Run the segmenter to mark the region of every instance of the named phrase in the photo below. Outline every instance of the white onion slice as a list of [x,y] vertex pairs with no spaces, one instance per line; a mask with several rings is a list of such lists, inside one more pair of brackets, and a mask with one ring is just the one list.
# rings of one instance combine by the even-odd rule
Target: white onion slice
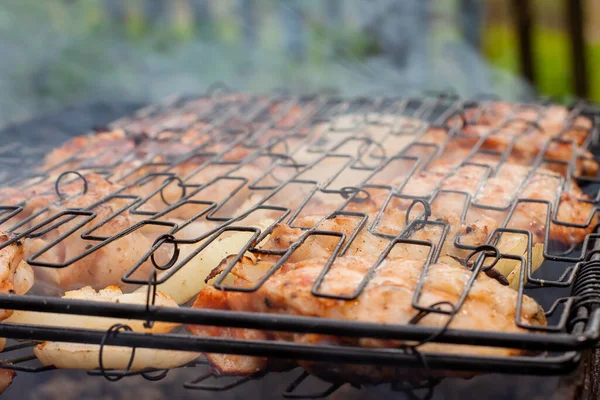
[[[152,328],[144,328],[144,320],[135,320],[79,315],[25,311],[14,311],[13,315],[4,322],[23,324],[67,327],[74,328],[106,330],[115,324],[127,324],[135,331],[159,333],[168,332],[180,324],[164,322],[155,322]],[[123,294],[117,286],[111,286],[97,292],[89,286],[79,290],[67,292],[63,298],[126,304],[146,304],[147,292]],[[177,303],[166,294],[156,291],[155,306],[172,307],[178,307]]]
[[30,290],[34,283],[34,273],[32,268],[23,260],[18,266],[15,272],[14,277],[14,289],[16,294],[26,294]]
[[[35,347],[34,352],[38,359],[45,365],[51,365],[63,369],[76,369],[91,370],[100,368],[99,361],[100,345],[72,343],[46,342]],[[130,371],[139,371],[147,368],[164,369],[176,368],[185,365],[199,357],[199,353],[179,351],[138,348],[135,352],[135,356]],[[132,352],[132,348],[116,346],[105,346],[103,350],[102,359],[104,369],[124,370],[128,366]]]
[[[34,274],[32,269],[25,261],[21,261],[17,267],[14,272],[14,279],[13,284],[14,292],[19,295],[26,294],[30,290],[33,285],[34,281]],[[15,313],[12,311],[14,310],[0,309],[0,321],[5,320]]]
[[[171,276],[163,283],[157,286],[157,290],[170,296],[179,304],[183,304],[196,296],[207,284],[205,281],[206,277],[228,256],[238,254],[252,236],[254,232],[243,232],[236,231],[224,234],[217,238],[198,254]],[[180,250],[179,261],[183,260],[196,249],[201,245],[199,244],[194,245],[180,246]],[[275,221],[267,220],[256,225],[260,229],[266,229]],[[232,284],[235,277],[231,274],[225,279],[224,284]],[[148,286],[143,286],[133,293],[146,293]],[[169,273],[168,270],[158,275],[157,280]],[[249,252],[246,256],[253,257]]]

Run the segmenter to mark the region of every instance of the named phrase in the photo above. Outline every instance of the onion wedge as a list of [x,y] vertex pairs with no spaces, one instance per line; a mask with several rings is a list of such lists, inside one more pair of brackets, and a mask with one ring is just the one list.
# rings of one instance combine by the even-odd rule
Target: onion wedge
[[[135,332],[158,333],[164,333],[169,332],[180,324],[160,322],[155,322],[152,328],[147,328],[143,325],[145,321],[73,315],[32,312],[15,312],[7,322],[26,324],[106,330],[115,324],[126,324]],[[34,353],[44,365],[53,365],[58,368],[77,369],[83,369],[87,370],[99,368],[100,345],[54,342],[46,342],[34,347]],[[131,370],[138,370],[148,368],[156,368],[160,369],[175,368],[188,363],[198,357],[199,353],[140,348],[136,350]],[[114,285],[97,292],[89,286],[79,290],[67,292],[63,298],[114,303],[137,304],[146,304],[146,293],[137,293],[123,294],[119,288]],[[126,369],[129,363],[132,349],[127,347],[111,346],[105,346],[102,356],[104,369]],[[155,306],[172,307],[178,307],[175,301],[166,294],[156,291]]]
[[[91,370],[99,368],[100,346],[96,345],[73,343],[46,342],[35,347],[34,352],[38,359],[45,365],[51,365],[63,369],[76,369]],[[134,359],[130,368],[131,371],[139,371],[147,368],[166,369],[176,368],[185,365],[199,357],[199,353],[179,351],[138,348],[135,352]],[[103,368],[107,370],[111,369],[120,370],[127,368],[131,358],[132,349],[127,347],[113,346],[104,346],[102,357]]]
[[15,293],[20,294],[26,294],[30,290],[34,283],[34,273],[32,268],[25,261],[21,261],[17,268],[15,272],[14,279],[14,287]]
[[[532,250],[531,269],[532,273],[536,271],[541,265],[544,260],[544,256],[543,254],[544,248],[543,244],[536,244]],[[519,264],[507,276],[507,278],[510,283],[510,285],[513,289],[517,290],[521,279],[520,275],[521,269]],[[527,254],[525,254],[525,260],[527,260]],[[525,283],[527,283],[527,277],[525,277]]]
[[[14,272],[14,292],[17,294],[26,294],[30,290],[33,285],[34,281],[34,273],[31,267],[25,262],[21,261],[17,267]],[[5,320],[14,314],[15,311],[11,310],[4,309],[0,309],[0,321]]]
[[[526,263],[527,259],[527,237],[523,235],[504,233],[496,248],[503,254],[507,254],[523,256]],[[518,289],[520,278],[521,262],[517,260],[512,260],[507,258],[503,258],[498,262],[494,268],[504,276],[505,276],[513,289]],[[531,268],[532,272],[536,271],[541,265],[544,260],[543,251],[545,246],[541,243],[537,243],[532,247]]]
[[[218,237],[205,248],[165,281],[164,283],[157,285],[157,290],[172,297],[179,304],[183,304],[195,297],[212,280],[206,281],[206,279],[213,270],[221,264],[222,260],[231,255],[237,255],[250,239],[254,232],[239,232],[235,232]],[[179,260],[183,260],[196,249],[201,243],[195,245],[181,246]],[[274,220],[266,220],[256,225],[259,229],[263,230],[273,224]],[[142,286],[133,293],[147,293],[147,286]],[[235,277],[231,275],[225,279],[224,284],[232,284]],[[168,270],[158,275],[159,280],[170,272]],[[250,253],[245,254],[253,260],[254,256]]]
[[[514,255],[523,256],[526,263],[527,259],[527,238],[523,235],[504,233],[497,246],[501,254]],[[519,286],[521,265],[521,261],[505,258],[501,258],[493,268],[506,278],[512,288],[516,290]],[[544,261],[543,250],[544,252],[544,244],[538,243],[533,246],[532,251],[531,268],[532,272],[536,271]],[[455,265],[462,265],[459,261],[447,255],[444,255],[439,258],[439,262]]]
[[[13,315],[4,322],[20,324],[54,326],[88,329],[106,330],[115,324],[127,324],[135,331],[158,333],[168,332],[180,324],[163,322],[156,322],[152,328],[145,328],[143,320],[132,320],[68,314],[24,311],[14,311]],[[93,301],[101,301],[109,303],[136,304],[146,304],[147,293],[137,293],[123,294],[117,286],[111,286],[97,292],[89,286],[78,290],[67,292],[62,298]],[[170,307],[178,307],[175,301],[163,293],[156,291],[155,306]]]

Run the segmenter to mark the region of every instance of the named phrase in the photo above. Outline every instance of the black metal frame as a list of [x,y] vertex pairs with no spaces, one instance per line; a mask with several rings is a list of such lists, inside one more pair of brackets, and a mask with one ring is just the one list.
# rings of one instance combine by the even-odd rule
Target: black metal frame
[[[515,373],[562,374],[578,366],[582,350],[592,348],[600,339],[600,289],[597,284],[599,263],[592,259],[598,234],[588,234],[581,251],[568,254],[544,254],[545,258],[562,263],[562,274],[557,279],[533,274],[531,266],[532,232],[506,228],[518,204],[535,201],[548,207],[544,242],[548,243],[551,223],[580,229],[584,226],[557,220],[553,213],[559,205],[548,201],[519,198],[519,194],[541,165],[551,163],[566,164],[567,176],[559,183],[563,190],[571,178],[589,185],[600,181],[573,175],[576,156],[570,162],[547,159],[548,143],[531,165],[531,172],[504,207],[476,203],[469,192],[441,190],[441,181],[429,196],[413,197],[400,194],[401,187],[371,184],[370,179],[396,159],[414,162],[407,181],[418,168],[426,168],[469,123],[463,110],[476,107],[484,113],[490,101],[464,102],[449,94],[414,99],[392,98],[366,98],[346,99],[322,96],[255,96],[227,93],[227,87],[216,87],[204,96],[182,97],[161,106],[153,106],[111,125],[111,129],[123,129],[146,159],[117,178],[124,187],[84,209],[65,209],[38,222],[47,207],[11,227],[12,238],[0,246],[0,250],[20,240],[40,236],[78,217],[84,217],[74,227],[29,258],[28,263],[36,268],[64,268],[112,242],[147,225],[165,226],[169,232],[157,236],[152,249],[121,278],[124,282],[148,286],[147,305],[111,304],[37,296],[0,295],[0,308],[142,320],[150,327],[155,321],[336,335],[414,341],[418,344],[394,349],[379,349],[192,336],[184,333],[150,334],[132,332],[127,326],[117,325],[107,331],[0,324],[0,337],[23,339],[238,354],[357,364],[374,364],[433,369]],[[387,249],[369,271],[373,271],[397,243],[429,248],[422,277],[426,276],[429,265],[437,259],[449,224],[431,219],[430,203],[446,192],[465,196],[462,221],[469,207],[508,211],[505,222],[480,246],[467,246],[457,237],[453,245],[473,251],[466,261],[473,274],[458,303],[423,306],[418,302],[423,282],[418,285],[413,300],[416,315],[408,325],[388,325],[307,317],[187,308],[174,309],[154,306],[152,291],[222,234],[230,231],[251,232],[251,238],[213,285],[222,290],[255,291],[311,235],[328,235],[340,238],[338,244],[313,289],[313,295],[344,300],[356,299],[370,279],[370,272],[352,296],[334,296],[318,290],[335,256],[343,255],[361,228],[390,241]],[[518,260],[523,278],[519,284],[516,322],[524,333],[460,330],[447,327],[460,308],[478,274],[484,272],[504,283],[492,269],[499,259]],[[355,217],[360,221],[351,236],[310,227],[288,250],[266,251],[254,247],[275,228],[273,223],[266,231],[239,224],[246,216],[261,209],[282,213],[277,222],[287,221],[290,226],[316,192],[340,195],[345,201],[321,221],[340,215]],[[109,149],[87,160],[75,155],[49,168],[5,180],[2,184],[26,190],[37,185],[46,189],[37,195],[55,195],[58,206],[67,198],[60,189],[66,184],[81,181],[81,195],[95,189],[85,178],[87,172],[97,172],[112,180],[115,169],[128,165],[134,153],[125,151],[110,158]],[[84,232],[80,238],[91,243],[84,252],[65,262],[40,261],[40,256],[96,218],[95,207],[118,198],[128,200],[128,204]],[[222,281],[246,251],[282,256],[267,275],[251,289],[225,286]],[[556,298],[546,314],[559,320],[555,325],[535,327],[519,323],[524,290],[536,287],[538,292],[554,287],[572,289],[572,294]],[[505,357],[419,353],[419,345],[432,342],[512,348],[551,353]],[[376,231],[384,209],[394,197],[414,201],[406,214],[406,228],[395,237]],[[412,136],[413,143],[399,155],[386,154],[385,145],[358,131],[364,124],[389,127],[388,136]],[[367,226],[367,214],[344,211],[347,204],[369,200],[368,188],[386,189],[390,194],[375,220]],[[266,204],[269,199],[290,184],[302,184],[313,188],[297,210]],[[238,216],[218,215],[230,199],[243,187],[264,195],[260,203]],[[310,142],[305,130],[339,115],[356,114],[355,133],[347,137],[334,125],[320,137]],[[527,236],[528,258],[501,253],[495,246],[505,232]],[[122,212],[142,216],[144,220],[108,238],[93,233]],[[332,157],[346,159],[344,167],[324,182],[304,177],[313,166]],[[176,234],[199,217],[220,225],[194,239],[179,239]],[[272,164],[254,183],[234,174],[240,168],[266,156]],[[591,149],[597,143],[600,114],[581,104],[573,106],[570,120],[579,115],[588,115],[595,123],[584,146]],[[200,213],[181,224],[158,220],[174,210],[189,204],[206,206]],[[469,155],[443,179],[449,178],[465,164],[486,168],[485,179],[495,173],[494,168],[471,161],[482,149],[483,142],[498,130],[492,129],[476,143]],[[346,169],[368,171],[368,177],[353,187],[333,188],[330,184]],[[309,164],[298,164],[289,146],[293,138],[319,156]],[[437,226],[443,231],[438,244],[411,239],[411,233],[426,226]],[[28,203],[11,204],[7,195],[0,206],[0,223],[5,224],[24,210]],[[196,174],[213,165],[231,167],[227,173],[202,184],[191,183]],[[376,118],[374,113],[412,116],[421,120],[420,124],[399,127]],[[445,129],[449,138],[441,145],[419,141],[429,125]],[[211,198],[211,186],[223,181],[238,182],[235,190],[219,202]],[[449,315],[447,326],[435,329],[417,324],[429,312]],[[541,127],[537,122],[529,122],[529,131],[516,136],[506,152],[495,152],[501,166],[516,142]],[[183,151],[171,151],[185,133],[194,132],[190,139],[210,138]],[[171,261],[158,266],[153,253],[166,243],[173,246]],[[144,197],[127,194],[129,188],[143,186],[156,179],[163,183]],[[165,200],[163,189],[174,182],[181,188],[181,199],[173,205]],[[199,157],[198,166],[189,176],[177,176],[173,168]],[[156,267],[147,280],[131,277],[147,259]],[[154,196],[160,196],[166,207],[159,212],[145,211],[143,206]],[[249,154],[240,162],[227,161],[226,155],[240,144]],[[336,151],[352,140],[362,143],[357,154],[341,154]],[[179,244],[200,244],[187,259],[179,260]],[[425,160],[407,154],[407,150],[418,146],[432,150]],[[539,121],[545,110],[542,104],[515,105],[515,110],[528,107],[537,111]],[[281,182],[274,174],[280,168],[293,172],[292,177]],[[132,374],[128,371],[115,372],[101,371],[109,380]],[[161,126],[161,121],[181,121],[185,115],[194,117],[185,124]],[[425,211],[411,219],[409,213],[418,204]],[[13,361],[0,362],[1,368],[19,368]],[[260,183],[268,175],[280,183],[276,185]],[[142,123],[154,129],[149,133],[135,130]],[[152,171],[131,181],[130,177],[146,168]],[[293,123],[285,122],[298,107],[300,111]],[[599,208],[595,207],[585,226],[590,226]],[[290,398],[302,379],[290,387]],[[516,121],[509,113],[504,126]],[[157,270],[170,272],[158,280]],[[566,142],[561,138],[566,129],[552,141]],[[223,145],[217,152],[209,147],[215,144]],[[162,145],[154,152],[148,143]],[[111,162],[94,164],[105,156]],[[484,266],[485,259],[492,257],[495,262]],[[193,200],[205,191],[205,200]],[[274,151],[283,146],[284,153]]]

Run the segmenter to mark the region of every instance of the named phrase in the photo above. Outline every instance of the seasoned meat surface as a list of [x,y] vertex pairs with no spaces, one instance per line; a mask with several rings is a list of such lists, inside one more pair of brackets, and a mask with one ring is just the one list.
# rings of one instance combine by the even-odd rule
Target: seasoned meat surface
[[589,151],[580,149],[590,134],[592,126],[590,119],[581,115],[573,116],[565,106],[554,105],[545,107],[539,106],[516,106],[510,103],[496,102],[467,110],[464,115],[470,125],[465,128],[465,134],[486,138],[482,148],[506,151],[512,143],[512,152],[519,159],[521,164],[527,164],[531,162],[542,153],[544,157],[553,160],[570,162],[575,159],[575,171],[577,175],[594,176],[598,173],[598,164],[594,157]]
[[[61,198],[51,183],[40,184],[8,198],[8,204],[23,204],[23,210],[4,224],[8,227],[13,226],[19,221],[24,222],[27,217],[35,217],[19,228],[21,230],[31,228],[50,218],[68,210],[88,210],[86,215],[66,215],[59,217],[53,222],[39,227],[38,230],[53,228],[43,235],[30,238],[26,237],[21,240],[25,260],[40,252],[36,261],[54,264],[61,264],[71,260],[75,260],[65,268],[35,267],[38,278],[63,288],[73,288],[88,285],[98,288],[103,288],[109,285],[122,285],[121,276],[145,255],[151,247],[156,237],[165,232],[168,228],[151,225],[135,230],[117,239],[103,244],[102,240],[112,237],[126,231],[140,222],[144,217],[130,213],[134,200],[125,198],[109,198],[112,194],[120,191],[123,186],[108,182],[104,176],[90,173],[85,175],[87,189],[84,194],[83,183],[77,178],[59,187]],[[150,263],[146,262],[134,277],[147,277],[149,273]],[[104,239],[100,240],[83,239],[82,235],[86,233]],[[107,222],[100,226],[101,221]],[[159,254],[166,250],[160,249]],[[85,254],[84,258],[76,259]]]
[[[313,258],[297,262],[287,262],[254,292],[219,291],[208,286],[199,295],[193,307],[205,307],[208,302],[213,308],[270,313],[276,313],[386,324],[407,325],[418,312],[412,305],[418,281],[423,273],[424,260],[389,257],[378,265],[374,257],[350,255],[335,260],[317,291],[322,294],[349,297],[347,301],[313,295],[314,285],[327,262],[327,258]],[[517,292],[480,273],[468,293],[460,312],[453,316],[449,326],[456,329],[490,330],[508,332],[523,332],[515,323],[517,312]],[[437,263],[429,266],[424,277],[424,284],[416,302],[424,307],[447,302],[456,305],[473,272],[462,266]],[[264,335],[274,340],[284,340],[302,343],[387,348],[400,348],[408,343],[396,340],[342,338],[316,334],[292,334],[271,332]],[[459,346],[433,343],[428,343],[419,347],[420,351],[462,354],[509,355],[522,354],[519,350],[486,347]],[[531,298],[524,296],[520,322],[527,325],[546,325],[542,308]],[[210,328],[188,328],[192,333],[211,336],[218,335],[248,339],[257,336],[253,331],[238,329],[234,331],[215,331]],[[429,313],[417,322],[422,325],[442,328],[448,323],[448,316],[440,313]],[[264,361],[246,356],[240,364],[252,370],[264,367]],[[326,375],[331,379],[331,374],[342,380],[345,374],[357,375],[357,370],[340,367],[336,372],[329,371]],[[266,271],[272,265],[272,261],[260,261],[254,265],[243,267]],[[361,380],[373,381],[386,376],[382,371],[376,368],[376,374],[363,375]],[[237,286],[252,286],[256,283],[241,278],[236,282]],[[213,358],[217,368],[228,368],[227,361]],[[313,363],[300,363],[318,373],[322,367]],[[357,292],[370,270],[372,274],[363,290]]]

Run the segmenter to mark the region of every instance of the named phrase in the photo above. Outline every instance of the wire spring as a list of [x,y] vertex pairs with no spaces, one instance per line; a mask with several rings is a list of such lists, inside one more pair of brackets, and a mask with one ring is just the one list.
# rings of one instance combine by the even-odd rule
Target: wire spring
[[88,191],[88,182],[84,175],[79,172],[75,171],[67,171],[60,174],[55,183],[55,191],[60,200],[65,200],[68,196],[62,193],[60,188],[62,180],[66,177],[70,175],[75,175],[82,181],[83,187],[81,193],[78,195],[85,195]]
[[431,206],[426,200],[422,199],[415,199],[411,204],[406,211],[405,216],[405,226],[409,227],[410,223],[410,214],[415,205],[420,204],[424,207],[424,219],[416,226],[412,228],[416,231],[420,230],[424,228],[429,218],[432,214]]
[[123,371],[112,373],[110,373],[105,369],[103,359],[103,355],[105,348],[105,346],[111,336],[115,336],[121,331],[127,331],[131,332],[133,331],[131,327],[127,325],[123,324],[115,324],[108,329],[101,340],[99,352],[99,367],[101,375],[107,380],[111,382],[115,382],[120,380],[126,376],[131,370],[134,361],[136,348],[132,346],[132,350],[130,358],[126,367]]
[[[588,309],[588,317],[591,313],[591,312],[600,306],[600,260],[592,260],[582,262],[571,292],[571,296],[574,297],[573,308],[575,311],[579,308],[584,307]],[[587,317],[579,317],[573,314],[568,326],[571,330],[577,322],[582,322],[587,321]]]
[[[158,246],[156,250],[152,253],[151,257],[151,261],[155,269],[162,271],[170,269],[177,261],[179,257],[180,253],[177,242],[175,238],[172,234],[163,234],[157,237],[152,247]],[[158,264],[155,258],[155,252],[164,243],[168,243],[174,245],[173,253],[170,259],[166,264],[162,265]]]
[[[341,188],[340,189],[340,195],[346,200],[350,198],[352,202],[363,203],[371,199],[371,195],[366,189],[352,186],[346,186]],[[364,197],[357,196],[360,194],[364,194]]]

